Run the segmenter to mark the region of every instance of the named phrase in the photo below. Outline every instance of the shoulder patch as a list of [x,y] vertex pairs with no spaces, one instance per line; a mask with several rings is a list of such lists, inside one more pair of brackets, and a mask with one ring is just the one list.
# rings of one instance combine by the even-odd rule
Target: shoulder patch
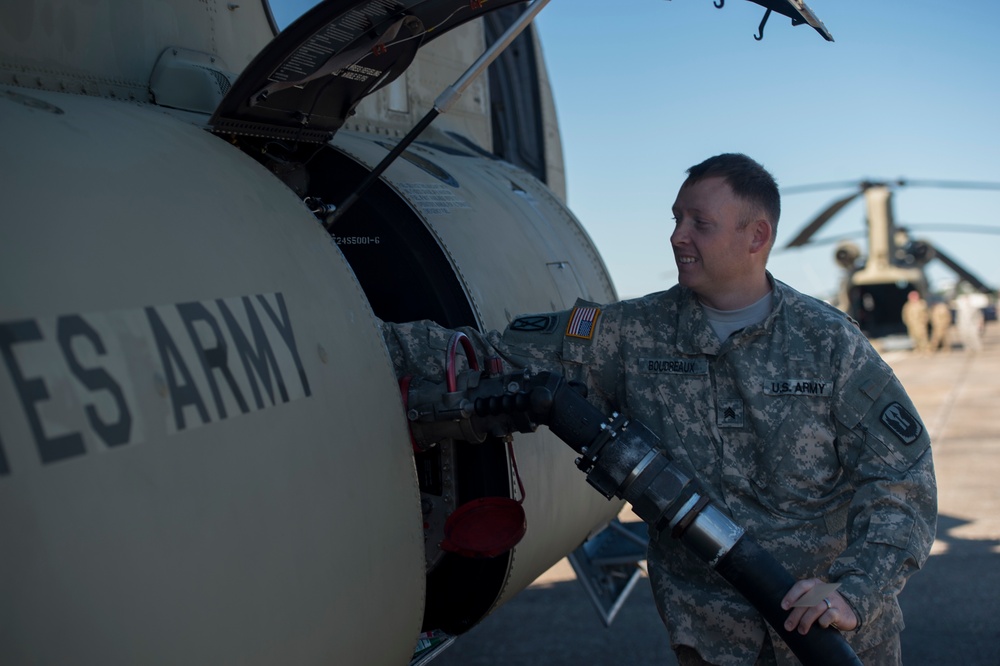
[[898,402],[892,402],[882,412],[880,419],[905,445],[910,445],[923,433],[923,427],[921,422]]
[[510,323],[509,329],[514,331],[527,332],[552,333],[555,329],[557,321],[557,317],[550,315],[530,315],[519,317]]
[[565,333],[566,337],[571,337],[583,339],[592,339],[596,327],[596,323],[601,313],[600,309],[596,307],[586,306],[576,306],[570,314],[569,321]]

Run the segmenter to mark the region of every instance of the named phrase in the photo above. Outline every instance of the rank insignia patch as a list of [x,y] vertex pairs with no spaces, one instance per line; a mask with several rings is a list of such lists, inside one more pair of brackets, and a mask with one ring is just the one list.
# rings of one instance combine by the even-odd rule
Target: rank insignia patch
[[742,428],[744,425],[744,408],[742,400],[737,399],[731,400],[720,400],[717,407],[717,425],[721,428]]
[[923,427],[920,421],[896,401],[887,406],[881,415],[880,420],[906,445],[912,444],[922,433]]
[[566,336],[590,340],[593,336],[597,320],[601,312],[600,308],[592,307],[575,307],[571,313],[568,325],[566,331]]
[[524,332],[539,332],[550,333],[555,329],[556,317],[548,315],[530,315],[520,317],[511,322],[509,326],[509,330]]

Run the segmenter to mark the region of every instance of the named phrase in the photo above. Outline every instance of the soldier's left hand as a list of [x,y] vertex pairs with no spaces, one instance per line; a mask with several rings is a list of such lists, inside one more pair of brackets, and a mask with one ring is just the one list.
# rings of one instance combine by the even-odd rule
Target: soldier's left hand
[[858,627],[858,619],[849,603],[836,591],[830,592],[819,604],[809,607],[794,607],[793,604],[817,585],[823,583],[821,579],[814,578],[797,581],[782,600],[781,607],[786,610],[791,610],[784,624],[786,631],[797,631],[804,636],[816,622],[823,628],[830,627],[844,631],[849,631]]

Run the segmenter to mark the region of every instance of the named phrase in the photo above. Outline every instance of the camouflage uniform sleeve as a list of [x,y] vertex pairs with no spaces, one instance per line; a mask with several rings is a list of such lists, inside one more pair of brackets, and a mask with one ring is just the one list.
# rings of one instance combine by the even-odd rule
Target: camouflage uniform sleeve
[[937,492],[929,436],[905,390],[892,371],[865,341],[853,340],[853,353],[845,354],[846,361],[839,374],[843,382],[834,403],[839,453],[855,491],[848,514],[847,546],[830,568],[830,579],[842,583],[839,591],[855,610],[861,626],[869,627],[877,623],[882,612],[896,605],[896,597],[908,577],[925,564],[935,537],[937,509]]
[[[517,367],[526,367],[534,371],[548,370],[561,373],[566,379],[584,384],[588,390],[588,400],[606,414],[620,407],[624,388],[623,369],[619,354],[619,336],[621,316],[621,305],[602,306],[579,299],[571,310],[544,315],[530,315],[519,317],[512,322],[495,343],[495,347],[508,362]],[[544,324],[539,317],[547,318]]]
[[444,382],[447,360],[446,356],[449,341],[456,331],[465,333],[473,344],[478,359],[484,359],[489,350],[489,345],[484,336],[474,329],[464,327],[452,330],[441,326],[430,320],[401,323],[381,322],[383,338],[388,350],[397,378],[401,378],[406,375],[419,376],[435,382]]
[[[506,370],[526,368],[534,372],[550,371],[562,374],[567,380],[584,382],[588,388],[591,400],[598,408],[609,411],[621,402],[616,398],[621,384],[618,378],[620,367],[617,353],[618,309],[613,306],[607,311],[599,305],[580,300],[573,309],[560,312],[518,316],[504,331],[491,331],[484,334],[467,327],[451,330],[427,320],[402,324],[382,322],[382,331],[397,377],[408,375],[421,376],[433,381],[444,381],[447,345],[455,331],[465,333],[473,344],[481,366],[487,357],[496,356],[502,359]],[[593,319],[580,324],[580,312],[590,312]]]

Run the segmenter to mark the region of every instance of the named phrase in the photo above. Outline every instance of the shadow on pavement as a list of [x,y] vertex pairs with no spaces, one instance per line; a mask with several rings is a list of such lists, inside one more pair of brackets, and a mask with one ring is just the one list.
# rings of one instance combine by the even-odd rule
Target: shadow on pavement
[[605,627],[581,584],[575,579],[530,587],[458,640],[433,662],[433,666],[487,666],[516,664],[520,666],[618,666],[622,664],[633,666],[674,666],[676,661],[670,648],[666,631],[655,608],[648,579],[643,578],[637,584],[610,628]]
[[1000,540],[970,539],[955,536],[954,530],[970,522],[942,514],[938,520],[938,541],[946,545],[942,553],[930,557],[923,570],[912,577],[900,596],[906,627],[902,635],[904,664],[908,666],[934,666],[952,664],[967,666],[995,666],[1000,663]]

